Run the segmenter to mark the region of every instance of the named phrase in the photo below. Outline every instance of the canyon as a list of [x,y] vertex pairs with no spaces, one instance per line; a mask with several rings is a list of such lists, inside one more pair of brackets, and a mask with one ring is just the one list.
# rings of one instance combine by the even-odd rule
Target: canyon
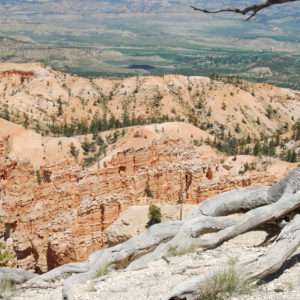
[[[281,134],[286,137],[292,137],[292,128],[300,114],[299,92],[267,85],[236,80],[168,75],[160,77],[134,77],[121,80],[97,79],[87,79],[58,72],[39,64],[0,64],[0,107],[2,119],[0,119],[0,216],[4,221],[4,240],[16,255],[15,266],[41,273],[72,261],[85,261],[92,252],[108,246],[108,238],[105,232],[128,207],[153,204],[197,204],[212,196],[234,189],[240,189],[251,186],[272,185],[292,170],[298,163],[284,162],[277,158],[267,156],[229,155],[220,152],[211,146],[217,134],[224,132],[238,138],[245,138],[249,135],[254,138],[264,135],[271,137],[285,126],[285,130]],[[79,123],[90,129],[93,120],[120,120],[111,127],[96,133],[96,138],[100,137],[107,145],[105,151],[94,160],[91,165],[84,165],[83,161],[95,153],[87,154],[82,146],[84,142],[94,143],[95,132],[65,136],[60,132],[51,132],[51,128],[72,127]],[[144,124],[125,123],[126,118],[138,120]],[[79,152],[72,156],[71,145]],[[112,142],[108,141],[117,132],[116,138]],[[290,142],[298,149],[299,143]],[[116,128],[116,124],[122,124],[122,128]]]
[[[119,216],[121,212],[134,205],[145,205],[153,203],[178,204],[182,202],[186,204],[196,204],[213,195],[239,187],[273,184],[290,171],[295,165],[274,160],[263,172],[263,165],[267,163],[249,156],[239,157],[235,162],[231,156],[223,162],[210,146],[195,147],[194,145],[188,145],[181,140],[167,137],[154,141],[148,146],[127,148],[112,155],[111,159],[103,162],[103,167],[84,170],[71,157],[52,164],[44,164],[40,169],[43,180],[39,185],[34,168],[28,159],[14,160],[7,157],[6,150],[9,137],[0,142],[0,168],[1,214],[5,221],[5,230],[6,241],[13,249],[17,256],[17,266],[42,272],[72,261],[84,261],[93,252],[108,245],[104,232]],[[246,161],[252,164],[255,169],[242,175],[238,173]],[[147,184],[152,193],[152,197],[147,196],[146,190]]]

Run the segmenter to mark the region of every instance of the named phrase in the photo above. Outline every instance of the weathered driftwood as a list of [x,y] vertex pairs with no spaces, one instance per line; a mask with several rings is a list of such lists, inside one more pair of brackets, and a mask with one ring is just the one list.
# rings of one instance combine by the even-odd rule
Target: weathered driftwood
[[28,271],[21,269],[17,269],[5,267],[1,268],[0,269],[0,282],[5,281],[10,281],[16,283],[22,283],[27,281],[33,278],[38,277],[39,276]]
[[[149,261],[168,256],[171,248],[194,246],[203,247],[209,247],[216,246],[223,241],[262,225],[281,219],[292,211],[297,212],[300,206],[300,168],[298,167],[272,187],[257,187],[228,192],[212,197],[201,203],[197,207],[185,220],[153,225],[143,233],[119,245],[94,252],[85,263],[66,264],[38,277],[33,278],[28,282],[33,283],[43,280],[54,280],[65,274],[73,274],[64,281],[63,294],[66,299],[74,299],[74,286],[96,277],[97,271],[103,264],[110,263],[114,269],[131,269],[144,268]],[[245,212],[238,217],[229,215],[238,212]],[[281,260],[285,260],[286,255],[284,253]],[[284,229],[280,236],[282,240],[282,234],[286,234]],[[289,224],[286,228],[293,226]]]
[[[254,259],[241,264],[239,264],[234,267],[235,271],[241,278],[248,279],[259,279],[273,273],[279,269],[283,264],[296,250],[300,245],[300,215],[297,215],[283,230],[271,247],[265,254]],[[196,277],[190,280],[184,282],[174,288],[168,295],[163,298],[163,300],[175,300],[184,299],[186,300],[197,299],[199,296],[200,289],[203,288],[212,273],[207,273]]]
[[[183,225],[179,233],[170,241],[157,247],[154,251],[144,256],[130,264],[128,268],[131,269],[137,269],[144,266],[146,264],[151,261],[159,259],[163,256],[167,256],[171,249],[184,247],[194,246],[206,248],[215,246],[228,239],[236,236],[259,226],[271,220],[279,219],[290,212],[299,208],[300,206],[300,192],[297,193],[289,196],[290,195],[285,196],[277,202],[261,207],[249,211],[240,217],[238,221],[223,229],[217,232],[198,237],[203,229],[201,226],[202,222],[195,222],[193,219]],[[199,221],[201,221],[201,217],[199,217]],[[225,218],[223,217],[215,217],[218,218]]]
[[33,278],[27,282],[30,282],[28,283],[41,281],[43,280],[45,281],[58,279],[60,277],[65,274],[69,274],[86,272],[90,269],[89,268],[87,263],[70,263],[63,265],[52,270],[37,277]]

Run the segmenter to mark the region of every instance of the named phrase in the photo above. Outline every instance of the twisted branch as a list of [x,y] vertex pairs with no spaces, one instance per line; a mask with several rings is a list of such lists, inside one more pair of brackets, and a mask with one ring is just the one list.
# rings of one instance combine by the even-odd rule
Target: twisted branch
[[190,7],[194,9],[194,10],[199,11],[206,13],[214,13],[212,14],[223,12],[232,12],[240,14],[245,15],[250,12],[252,12],[250,16],[245,20],[249,20],[257,14],[257,12],[261,11],[261,10],[273,5],[278,4],[283,4],[289,2],[293,2],[298,1],[300,0],[267,0],[267,1],[261,4],[257,4],[250,6],[243,8],[245,9],[231,8],[227,8],[211,11],[213,10],[210,10],[199,8],[192,6]]

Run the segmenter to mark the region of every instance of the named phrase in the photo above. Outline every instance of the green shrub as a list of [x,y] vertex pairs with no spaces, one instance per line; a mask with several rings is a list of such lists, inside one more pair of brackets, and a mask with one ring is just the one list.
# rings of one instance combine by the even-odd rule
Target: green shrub
[[12,254],[8,248],[4,243],[0,242],[0,267],[5,267],[9,265],[14,259],[14,255]]
[[134,134],[134,138],[141,138],[142,136],[139,132],[135,132]]
[[71,143],[70,146],[70,154],[77,160],[79,154],[79,150],[75,147],[74,143]]
[[157,206],[153,204],[152,203],[149,207],[149,208],[148,214],[149,220],[147,224],[147,228],[148,227],[154,224],[162,222],[161,221],[162,216],[161,211],[161,209]]
[[42,179],[43,179],[40,173],[40,170],[37,170],[36,172],[36,176],[38,185],[40,185],[42,183]]

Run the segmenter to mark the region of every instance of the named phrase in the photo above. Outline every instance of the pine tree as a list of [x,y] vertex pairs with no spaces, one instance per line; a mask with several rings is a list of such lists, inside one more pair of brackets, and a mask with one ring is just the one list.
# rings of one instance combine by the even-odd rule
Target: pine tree
[[63,113],[62,102],[60,98],[58,100],[58,114],[56,115],[61,116],[62,116]]
[[253,155],[256,156],[261,152],[261,147],[259,141],[256,141],[255,145],[253,149]]

